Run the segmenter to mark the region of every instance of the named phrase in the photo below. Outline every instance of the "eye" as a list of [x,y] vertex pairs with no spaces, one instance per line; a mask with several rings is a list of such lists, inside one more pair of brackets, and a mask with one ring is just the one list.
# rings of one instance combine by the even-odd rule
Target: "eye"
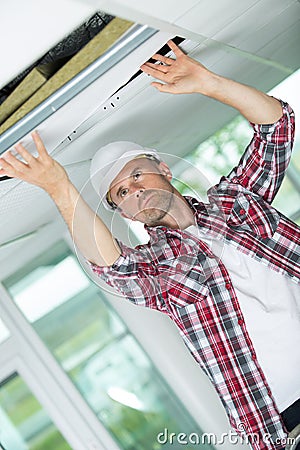
[[121,197],[125,197],[127,195],[128,191],[128,190],[129,189],[125,188],[120,191],[120,195]]
[[136,182],[140,177],[142,174],[142,172],[140,171],[136,171],[138,172],[134,173],[133,177]]

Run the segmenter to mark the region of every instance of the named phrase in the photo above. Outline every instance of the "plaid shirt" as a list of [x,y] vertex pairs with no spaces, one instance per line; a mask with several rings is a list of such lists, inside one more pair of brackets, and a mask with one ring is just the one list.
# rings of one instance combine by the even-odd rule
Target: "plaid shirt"
[[[186,345],[198,363],[214,385],[225,408],[232,427],[240,434],[249,434],[253,449],[278,449],[283,447],[286,432],[266,379],[257,359],[229,274],[222,262],[205,243],[186,231],[158,226],[146,227],[150,237],[149,243],[132,249],[120,243],[122,254],[111,267],[101,267],[92,264],[93,271],[135,304],[155,309],[168,314],[178,327]],[[290,158],[294,132],[294,114],[288,104],[282,102],[283,116],[277,123],[270,125],[253,125],[254,136],[236,168],[226,177],[222,177],[219,183],[208,191],[208,204],[186,196],[194,213],[197,224],[207,234],[216,237],[292,280],[300,285],[300,228],[272,207],[271,203],[281,184]]]

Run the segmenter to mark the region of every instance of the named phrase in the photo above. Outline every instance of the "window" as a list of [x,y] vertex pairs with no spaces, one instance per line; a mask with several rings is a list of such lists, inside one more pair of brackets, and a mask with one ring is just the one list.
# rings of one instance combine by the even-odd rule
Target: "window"
[[15,373],[0,383],[0,421],[1,425],[0,432],[0,441],[2,446],[7,450],[17,449],[22,450],[71,450],[71,448],[57,429],[43,408],[34,396],[18,373]]
[[[63,243],[58,243],[51,251],[36,259],[4,282],[15,302],[78,389],[90,407],[119,444],[121,449],[158,449],[162,446],[157,440],[157,436],[165,427],[176,433],[183,431],[187,433],[196,432],[201,436],[201,431],[174,393],[170,389],[137,341],[120,318],[106,300],[101,290],[86,277],[76,259]],[[202,448],[213,448],[209,446]]]

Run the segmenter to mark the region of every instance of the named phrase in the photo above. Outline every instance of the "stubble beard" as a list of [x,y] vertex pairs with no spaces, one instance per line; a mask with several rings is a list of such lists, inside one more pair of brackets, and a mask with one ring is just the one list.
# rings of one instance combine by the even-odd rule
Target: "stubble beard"
[[[156,190],[157,189],[148,190],[146,196],[147,197],[153,195],[153,199],[149,200],[149,208],[147,204],[140,212],[143,216],[143,222],[150,226],[160,225],[161,222],[170,211],[174,200],[174,188],[171,184],[171,191],[167,191],[162,189]],[[142,195],[140,200],[141,204],[145,199]],[[155,206],[151,207],[151,202],[155,200]]]

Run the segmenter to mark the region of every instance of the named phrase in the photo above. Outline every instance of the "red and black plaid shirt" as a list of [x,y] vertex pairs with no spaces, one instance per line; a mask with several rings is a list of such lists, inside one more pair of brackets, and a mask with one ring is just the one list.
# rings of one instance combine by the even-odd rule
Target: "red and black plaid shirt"
[[[242,313],[228,272],[222,262],[203,241],[183,230],[177,230],[159,227],[147,227],[150,238],[149,243],[132,249],[120,243],[122,254],[112,267],[92,266],[94,272],[135,304],[159,310],[169,315],[178,327],[187,347],[216,388],[234,429],[239,433],[244,430],[253,438],[252,447],[257,450],[283,448],[286,434],[269,386],[257,359],[255,350],[247,331]],[[192,198],[186,198],[194,212],[197,224],[204,232],[220,239],[263,264],[300,284],[300,228],[272,207],[271,203],[281,184],[291,155],[294,132],[294,114],[288,104],[282,102],[283,116],[277,123],[270,125],[253,125],[254,136],[236,168],[226,177],[221,178],[220,183],[208,191],[208,204]]]

